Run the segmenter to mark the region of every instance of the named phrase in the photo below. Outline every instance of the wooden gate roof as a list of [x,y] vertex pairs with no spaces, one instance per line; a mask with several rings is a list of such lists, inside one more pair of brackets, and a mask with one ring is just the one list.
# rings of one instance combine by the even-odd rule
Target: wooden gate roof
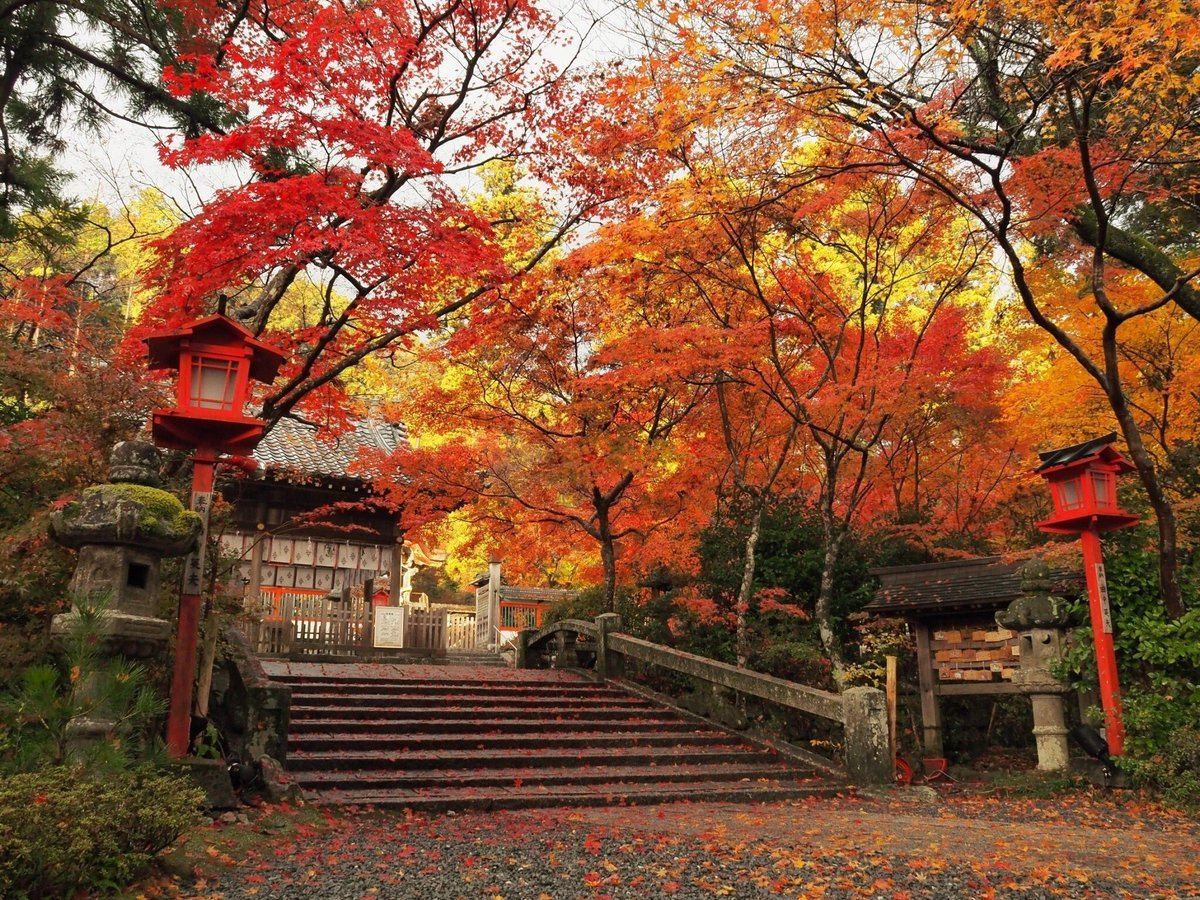
[[[865,606],[864,610],[886,615],[899,615],[919,618],[966,611],[990,611],[1005,607],[1021,593],[1021,570],[1026,560],[1005,562],[1001,557],[983,557],[945,562],[872,569],[872,573],[880,579],[880,586],[873,600]],[[1066,595],[1078,594],[1082,585],[1082,574],[1075,570],[1060,568],[1051,571],[1055,592]]]

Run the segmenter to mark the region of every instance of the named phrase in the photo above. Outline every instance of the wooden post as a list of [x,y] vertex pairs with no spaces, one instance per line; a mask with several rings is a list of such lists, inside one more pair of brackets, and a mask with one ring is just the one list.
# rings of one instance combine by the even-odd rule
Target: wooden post
[[365,621],[362,631],[362,645],[369,653],[373,648],[373,635],[374,603],[373,599],[374,589],[374,579],[368,579],[363,583],[364,599],[364,609]]
[[897,657],[893,655],[888,655],[884,658],[886,662],[886,680],[885,687],[889,734],[889,756],[894,759],[897,754]]
[[499,633],[501,625],[500,603],[501,599],[501,561],[494,558],[489,561],[488,596],[488,623],[489,631],[486,642],[487,646],[498,645],[500,640]]
[[914,628],[916,643],[921,701],[922,731],[922,744],[924,755],[929,758],[940,758],[944,756],[942,737],[940,703],[935,690],[935,668],[930,646],[930,630],[928,624],[916,621]]
[[389,605],[394,606],[399,606],[404,579],[405,555],[402,536],[393,547],[391,555],[391,570],[389,584]]
[[[258,502],[255,512],[255,523],[256,533],[251,547],[250,560],[250,580],[246,590],[247,599],[255,603],[254,612],[261,612],[261,604],[260,599],[263,558],[263,548],[266,538],[266,534],[264,522],[266,514],[266,505],[262,502]],[[265,530],[257,530],[261,525]]]

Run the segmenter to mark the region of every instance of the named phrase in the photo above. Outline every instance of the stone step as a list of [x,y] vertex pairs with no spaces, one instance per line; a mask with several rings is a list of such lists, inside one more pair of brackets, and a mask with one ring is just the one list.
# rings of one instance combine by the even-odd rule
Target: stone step
[[576,748],[611,748],[627,746],[692,746],[735,741],[723,733],[708,731],[674,733],[640,730],[621,732],[608,730],[573,733],[525,734],[444,734],[428,733],[420,734],[304,733],[289,737],[289,756],[325,750],[358,751],[376,750],[398,752],[403,755],[411,751],[472,749],[481,750],[522,750],[537,752],[545,748],[557,749]]
[[404,707],[387,705],[369,706],[336,706],[292,705],[291,720],[294,725],[316,719],[349,723],[355,721],[389,717],[422,722],[434,720],[444,722],[454,720],[478,722],[486,709],[487,716],[533,722],[544,721],[572,722],[581,718],[597,721],[619,720],[644,715],[659,715],[662,709],[644,702],[625,704],[600,705],[542,706],[537,707],[493,705],[464,707]]
[[831,796],[838,792],[838,787],[829,783],[817,784],[694,782],[684,785],[665,785],[624,782],[609,782],[600,784],[567,788],[547,786],[517,787],[506,789],[447,788],[428,792],[403,790],[375,792],[362,790],[348,791],[333,790],[320,793],[320,802],[333,805],[350,805],[383,808],[404,808],[431,813],[448,811],[489,810],[658,804],[674,802],[770,802],[791,799]]
[[449,667],[440,671],[437,667],[415,667],[413,672],[405,672],[402,667],[391,666],[377,675],[356,672],[300,674],[285,672],[271,675],[272,680],[288,684],[309,685],[349,685],[360,686],[415,685],[486,689],[495,686],[544,687],[568,687],[596,690],[612,690],[607,684],[586,678],[574,672],[536,672],[546,677],[528,677],[527,670],[489,671],[478,673],[468,679],[460,677],[462,669],[453,670]]
[[517,718],[499,718],[491,711],[486,715],[477,714],[475,718],[452,719],[438,718],[415,719],[386,715],[376,719],[361,720],[292,718],[290,734],[295,737],[336,733],[392,735],[397,742],[415,734],[458,734],[481,735],[513,734],[517,735],[608,731],[620,733],[638,730],[662,733],[688,733],[697,731],[696,724],[677,718],[653,718],[654,711],[648,709],[646,717],[606,719],[593,717],[583,710],[573,719]]
[[343,772],[374,770],[422,771],[434,769],[451,769],[467,773],[512,767],[522,763],[541,768],[594,767],[607,765],[648,766],[709,763],[762,764],[779,763],[779,757],[771,751],[739,745],[712,745],[692,747],[666,746],[624,746],[576,749],[548,748],[539,751],[527,750],[498,754],[495,749],[470,749],[404,750],[400,749],[304,751],[289,754],[287,769],[294,772],[332,771]]
[[[578,705],[586,700],[587,707],[627,707],[639,705],[635,698],[618,694],[583,697],[555,694],[519,696],[510,694],[489,697],[485,694],[405,694],[401,695],[371,694],[329,694],[307,693],[297,694],[293,692],[293,701],[304,706],[336,706],[404,708],[425,708],[458,707],[487,709],[503,703],[512,704],[516,701],[528,708],[560,707],[566,704]],[[640,705],[649,709],[654,705],[644,700]]]
[[602,765],[591,768],[544,769],[537,767],[514,767],[474,773],[451,769],[439,769],[416,772],[295,772],[291,779],[303,789],[310,791],[351,790],[378,793],[390,789],[423,790],[445,786],[482,789],[499,787],[592,785],[611,782],[663,784],[693,781],[722,782],[748,782],[769,781],[785,783],[809,783],[822,781],[814,775],[777,763],[746,765],[734,763],[627,766]]
[[600,684],[485,682],[474,684],[459,684],[431,681],[415,681],[376,683],[355,681],[351,682],[294,683],[291,688],[293,696],[341,696],[368,693],[375,696],[404,696],[418,694],[425,696],[476,696],[492,698],[498,697],[553,696],[588,698],[611,696],[628,697],[625,693]]
[[421,667],[278,663],[271,676],[290,685],[292,700],[287,769],[305,795],[324,803],[403,807],[424,810],[494,809],[701,800],[772,800],[836,792],[838,785],[784,759],[772,750],[648,700],[570,672]]

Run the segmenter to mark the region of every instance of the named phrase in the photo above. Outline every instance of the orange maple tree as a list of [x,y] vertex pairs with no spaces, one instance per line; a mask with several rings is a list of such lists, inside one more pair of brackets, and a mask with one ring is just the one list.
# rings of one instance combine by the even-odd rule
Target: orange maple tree
[[[1121,351],[1131,323],[1169,303],[1193,318],[1200,317],[1194,254],[1194,196],[1200,171],[1195,164],[1198,18],[1189,3],[1169,4],[1147,17],[1143,8],[1113,0],[1077,7],[1016,0],[826,4],[819,2],[775,6],[667,1],[646,6],[644,15],[655,27],[657,70],[670,69],[669,79],[695,84],[708,118],[748,112],[799,146],[820,135],[829,149],[818,162],[827,174],[863,168],[903,182],[914,178],[961,210],[1003,261],[1013,293],[1031,321],[1046,332],[1103,391],[1159,524],[1160,590],[1172,616],[1183,611],[1177,576],[1177,529],[1173,506],[1123,385]],[[1055,295],[1039,293],[1037,271],[1044,268],[1082,271],[1093,312],[1104,324],[1097,344],[1068,327],[1055,308]],[[786,180],[798,185],[813,177],[811,166],[790,169],[779,166]],[[1156,290],[1131,289],[1128,271]]]

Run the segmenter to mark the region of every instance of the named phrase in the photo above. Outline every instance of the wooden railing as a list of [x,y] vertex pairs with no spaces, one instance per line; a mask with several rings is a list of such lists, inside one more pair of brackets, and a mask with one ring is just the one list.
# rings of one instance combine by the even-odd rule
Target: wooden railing
[[600,678],[623,680],[627,661],[635,661],[717,686],[745,696],[758,698],[843,726],[845,769],[852,779],[861,783],[891,783],[894,765],[890,757],[887,718],[883,692],[874,688],[858,687],[835,693],[781,679],[646,641],[620,632],[620,616],[605,614],[593,621],[562,620],[539,630],[521,631],[516,642],[518,667],[532,668],[547,664],[561,668],[592,668]]
[[447,645],[447,630],[448,610],[426,610],[410,609],[405,630],[405,649],[444,649]]

